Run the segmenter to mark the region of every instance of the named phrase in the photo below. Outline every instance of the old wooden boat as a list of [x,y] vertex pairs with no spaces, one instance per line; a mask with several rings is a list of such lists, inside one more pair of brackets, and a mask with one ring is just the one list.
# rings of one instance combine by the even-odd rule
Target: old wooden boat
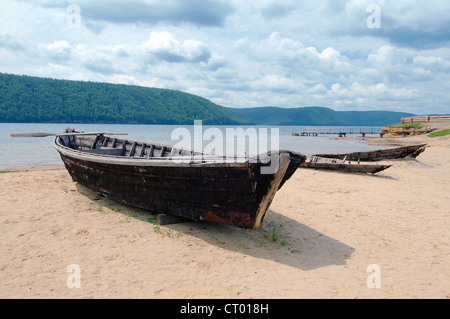
[[253,158],[206,155],[197,152],[178,150],[168,145],[147,142],[127,140],[116,136],[99,133],[91,134],[83,134],[73,129],[66,129],[65,133],[56,137],[54,145],[73,180],[113,200],[155,212],[182,217],[192,220],[225,224],[250,229],[260,228],[265,215],[277,191],[292,175],[301,163],[307,158],[303,155],[288,151],[270,152]]
[[308,156],[306,160],[302,163],[300,165],[301,168],[308,168],[320,170],[328,170],[349,173],[362,173],[375,174],[391,167],[391,165],[373,164],[362,164],[359,162],[351,162],[351,161],[333,158],[325,158],[317,156]]
[[414,145],[398,147],[394,148],[381,149],[365,151],[348,153],[334,154],[317,154],[318,157],[327,158],[341,159],[345,159],[351,161],[377,161],[391,159],[396,159],[409,157],[411,158],[415,158],[425,150],[427,144],[417,144],[419,145]]

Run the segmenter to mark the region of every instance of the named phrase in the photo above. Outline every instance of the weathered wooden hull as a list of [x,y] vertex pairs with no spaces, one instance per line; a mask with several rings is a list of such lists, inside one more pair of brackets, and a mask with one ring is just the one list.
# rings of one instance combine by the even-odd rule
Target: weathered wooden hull
[[375,174],[384,170],[392,166],[391,165],[369,164],[354,163],[337,159],[323,158],[315,156],[309,158],[304,162],[300,164],[300,168],[307,168],[321,170],[325,170],[342,172],[347,173],[362,173]]
[[[163,157],[173,151],[165,146],[166,153],[161,151],[160,146],[149,143],[145,145],[152,145],[154,155],[159,149],[161,157],[149,157],[144,150],[136,152],[139,143],[128,142],[131,148],[120,146],[119,140],[115,140],[116,146],[125,150],[121,156],[103,154],[115,148],[101,140],[93,141],[93,147],[78,147],[87,149],[73,149],[74,144],[81,145],[90,139],[84,137],[70,141],[57,138],[55,144],[68,171],[75,181],[113,200],[152,211],[186,218],[196,221],[202,221],[225,224],[250,229],[260,228],[265,215],[277,191],[306,157],[290,152],[280,152],[278,157],[279,163],[278,169],[272,174],[262,174],[261,170],[266,164],[249,161],[224,162],[210,161],[177,161]],[[105,144],[105,148],[97,146]]]
[[414,145],[387,149],[380,149],[368,151],[354,152],[350,153],[332,154],[317,154],[318,157],[326,158],[345,159],[351,161],[376,161],[390,159],[395,159],[408,157],[415,158],[425,150],[427,144],[422,144],[418,145]]

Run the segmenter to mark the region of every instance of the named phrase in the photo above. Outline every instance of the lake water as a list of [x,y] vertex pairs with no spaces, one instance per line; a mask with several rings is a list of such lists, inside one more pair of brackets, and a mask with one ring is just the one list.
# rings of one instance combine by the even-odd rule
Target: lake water
[[[126,138],[175,145],[180,142],[180,138],[172,139],[172,133],[181,128],[185,128],[194,136],[194,126],[164,125],[127,125],[105,124],[32,124],[0,123],[0,169],[5,169],[29,167],[34,167],[42,165],[63,165],[59,155],[53,147],[54,137],[36,138],[11,138],[9,133],[42,132],[57,133],[62,132],[65,128],[70,127],[89,132],[128,133]],[[306,130],[311,131],[352,131],[357,133],[362,130],[379,132],[382,127],[336,127],[288,126],[275,127],[269,126],[209,126],[203,125],[200,136],[210,128],[221,131],[224,138],[227,137],[227,130],[232,128],[255,129],[257,133],[264,132],[264,128],[270,134],[277,127],[279,139],[279,149],[293,151],[305,154],[326,153],[333,153],[369,150],[379,148],[365,144],[361,139],[348,140],[336,139],[337,135],[301,136],[292,136],[293,132]],[[206,140],[202,142],[204,146],[212,142]],[[257,137],[264,137],[264,134],[258,134]],[[240,143],[237,138],[234,143]],[[270,135],[268,141],[270,142]]]

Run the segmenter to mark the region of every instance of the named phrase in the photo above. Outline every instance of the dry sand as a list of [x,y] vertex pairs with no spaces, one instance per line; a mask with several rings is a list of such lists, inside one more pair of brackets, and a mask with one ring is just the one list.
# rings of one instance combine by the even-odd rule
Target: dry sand
[[[277,194],[260,230],[252,231],[217,224],[193,223],[158,226],[148,222],[149,213],[110,201],[73,182],[63,166],[0,173],[0,298],[386,298],[450,298],[450,136],[431,139],[421,136],[401,139],[371,139],[372,143],[412,144],[424,141],[430,145],[416,160],[388,161],[394,166],[376,176],[299,169]],[[80,275],[80,288],[70,288],[72,272],[67,272],[69,265],[79,265]],[[369,288],[367,280],[370,275],[378,276],[380,288]],[[278,241],[272,239],[273,226],[281,227]],[[369,265],[377,265],[380,272],[368,272]]]

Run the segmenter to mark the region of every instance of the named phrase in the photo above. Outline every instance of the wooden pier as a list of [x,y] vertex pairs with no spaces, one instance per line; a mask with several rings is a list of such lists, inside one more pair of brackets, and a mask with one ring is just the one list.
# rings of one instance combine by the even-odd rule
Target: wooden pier
[[336,131],[330,130],[319,131],[321,130],[314,131],[306,130],[294,132],[293,131],[292,136],[309,136],[330,135],[338,135],[338,137],[345,137],[348,135],[360,135],[363,137],[370,134],[372,135],[376,135],[380,134],[381,136],[381,132],[382,131],[373,129],[365,130],[355,131],[351,129],[347,130],[342,130],[341,130]]
[[367,135],[379,135],[380,138],[383,138],[387,134],[395,134],[400,135],[404,137],[411,135],[413,136],[417,135],[430,133],[434,129],[426,129],[424,130],[409,130],[389,132],[364,132],[340,131],[327,131],[323,132],[317,131],[305,131],[293,132],[291,136],[314,136],[316,137],[320,135],[338,135],[338,137],[347,137],[347,135],[361,135],[363,138]]

